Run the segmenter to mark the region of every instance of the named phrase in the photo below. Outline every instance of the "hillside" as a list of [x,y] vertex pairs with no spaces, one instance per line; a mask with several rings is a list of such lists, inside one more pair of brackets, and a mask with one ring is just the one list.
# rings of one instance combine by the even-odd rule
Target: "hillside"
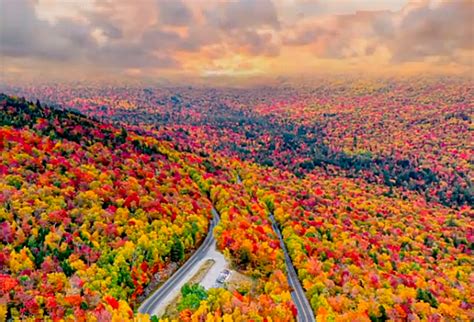
[[[89,320],[132,320],[138,302],[148,284],[159,285],[199,245],[207,233],[212,199],[225,219],[227,210],[239,213],[239,219],[219,225],[217,230],[229,231],[229,225],[241,225],[262,216],[258,223],[250,225],[228,252],[229,257],[240,256],[242,245],[250,245],[258,259],[236,261],[241,271],[256,279],[256,285],[235,294],[224,289],[210,290],[208,307],[190,311],[185,304],[179,320],[201,315],[224,316],[247,320],[252,316],[272,316],[291,321],[295,315],[285,277],[282,273],[281,251],[276,241],[270,249],[266,241],[276,240],[262,208],[249,210],[251,201],[241,189],[230,181],[232,173],[214,168],[211,162],[193,154],[176,152],[168,143],[118,127],[102,123],[74,112],[58,110],[2,94],[0,98],[1,113],[0,142],[1,157],[0,174],[0,224],[2,232],[0,246],[2,317],[23,319],[38,318]],[[221,189],[234,193],[230,199]],[[218,241],[224,237],[217,231]],[[138,315],[144,321],[150,317]]]
[[1,246],[2,294],[10,294],[9,307],[15,308],[7,313],[22,316],[48,316],[59,318],[72,314],[85,317],[88,310],[99,316],[110,313],[126,315],[152,278],[164,279],[172,266],[181,261],[204,239],[209,223],[210,203],[180,165],[153,151],[158,145],[123,129],[105,125],[75,113],[56,110],[1,95],[0,147],[2,152],[1,177],[1,214],[2,242]]

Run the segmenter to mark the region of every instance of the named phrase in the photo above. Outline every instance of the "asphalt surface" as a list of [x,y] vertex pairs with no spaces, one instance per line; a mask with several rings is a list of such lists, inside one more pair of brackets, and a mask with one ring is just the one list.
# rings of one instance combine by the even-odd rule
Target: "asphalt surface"
[[[194,253],[167,281],[146,300],[142,304],[138,309],[138,312],[153,315],[162,300],[166,298],[170,292],[173,292],[177,284],[188,275],[189,271],[205,256],[208,250],[212,246],[215,241],[213,234],[213,230],[219,221],[219,213],[212,207],[213,220],[212,218],[208,234],[202,244]],[[270,212],[269,217],[272,223],[272,227],[279,237],[280,245],[284,252],[285,261],[287,269],[287,279],[292,290],[291,295],[294,303],[297,309],[297,320],[300,322],[315,322],[315,318],[309,302],[307,299],[283,240],[280,230],[273,215]],[[242,183],[240,177],[241,176],[237,176],[237,183]]]
[[213,244],[215,240],[213,234],[213,230],[219,220],[219,215],[216,210],[212,208],[213,219],[211,221],[208,234],[201,245],[185,263],[158,289],[149,297],[146,299],[138,309],[138,312],[153,315],[160,303],[167,297],[169,293],[175,291],[175,286],[180,283],[183,278],[186,278],[189,272],[206,254],[208,250]]
[[[315,322],[315,318],[312,309],[299,280],[295,269],[293,265],[284,242],[281,232],[272,213],[270,213],[269,217],[272,223],[273,230],[277,233],[280,243],[281,248],[284,252],[285,261],[287,269],[287,278],[290,286],[292,290],[291,295],[294,303],[297,309],[297,320],[301,322]],[[241,179],[239,175],[237,175],[237,183],[242,183]]]
[[294,303],[297,309],[297,320],[301,322],[311,322],[315,321],[315,318],[312,309],[299,280],[295,269],[293,265],[290,257],[288,253],[285,245],[279,228],[276,223],[274,216],[270,212],[269,217],[272,223],[272,227],[277,234],[280,241],[280,245],[284,252],[285,261],[287,269],[287,277],[289,284],[292,289],[291,295]]

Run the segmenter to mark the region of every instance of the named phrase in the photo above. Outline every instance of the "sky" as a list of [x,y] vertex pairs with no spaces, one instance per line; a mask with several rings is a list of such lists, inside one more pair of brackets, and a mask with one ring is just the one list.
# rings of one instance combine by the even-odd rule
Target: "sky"
[[0,76],[6,80],[21,80],[31,78],[43,80],[152,80],[167,79],[180,82],[225,77],[236,79],[291,77],[332,74],[465,74],[472,75],[474,60],[474,0],[236,0],[229,1],[209,0],[0,0]]

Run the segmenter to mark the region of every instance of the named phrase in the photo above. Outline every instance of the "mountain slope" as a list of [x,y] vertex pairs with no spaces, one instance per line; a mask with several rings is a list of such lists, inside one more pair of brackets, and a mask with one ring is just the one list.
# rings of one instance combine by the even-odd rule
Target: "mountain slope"
[[65,112],[1,95],[0,148],[2,157],[0,167],[0,226],[2,232],[0,242],[1,295],[7,297],[9,309],[7,317],[17,316],[24,319],[28,316],[61,318],[73,315],[85,319],[110,315],[129,316],[136,299],[152,279],[161,279],[201,242],[205,236],[210,218],[210,203],[181,165],[154,151],[158,148],[158,142],[94,120],[72,112]]
[[181,306],[179,321],[190,321],[194,319],[261,320],[268,318],[284,321],[293,321],[297,313],[290,295],[290,289],[284,273],[283,255],[264,208],[256,203],[241,186],[232,182],[232,168],[215,165],[211,159],[172,149],[172,143],[159,141],[150,136],[94,120],[77,113],[50,108],[21,99],[0,95],[0,230],[0,313],[1,317],[25,319],[126,320],[139,319],[146,321],[150,317],[132,312],[147,290],[163,282],[203,240],[208,229],[211,216],[211,200],[224,218],[215,229],[218,247],[232,262],[236,270],[248,276],[252,283],[240,284],[231,289],[212,289],[205,293],[206,302],[196,303],[190,300]]

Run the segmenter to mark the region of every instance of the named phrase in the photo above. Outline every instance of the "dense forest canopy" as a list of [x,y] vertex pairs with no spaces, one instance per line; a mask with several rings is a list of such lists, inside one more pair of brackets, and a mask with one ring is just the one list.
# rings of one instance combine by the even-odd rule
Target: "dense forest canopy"
[[472,319],[473,211],[472,86],[464,81],[392,81],[323,84],[311,87],[233,89],[126,87],[7,87],[10,92],[34,99],[36,103],[3,94],[0,98],[1,197],[0,224],[2,230],[0,256],[2,306],[0,314],[8,318],[77,318],[86,320],[117,319],[150,319],[135,310],[151,289],[165,280],[199,247],[208,232],[213,206],[221,217],[214,231],[217,247],[238,271],[254,281],[232,291],[222,288],[206,290],[194,284],[182,289],[178,320],[294,320],[298,313],[291,297],[282,250],[268,214],[273,214],[317,320],[401,320]]

